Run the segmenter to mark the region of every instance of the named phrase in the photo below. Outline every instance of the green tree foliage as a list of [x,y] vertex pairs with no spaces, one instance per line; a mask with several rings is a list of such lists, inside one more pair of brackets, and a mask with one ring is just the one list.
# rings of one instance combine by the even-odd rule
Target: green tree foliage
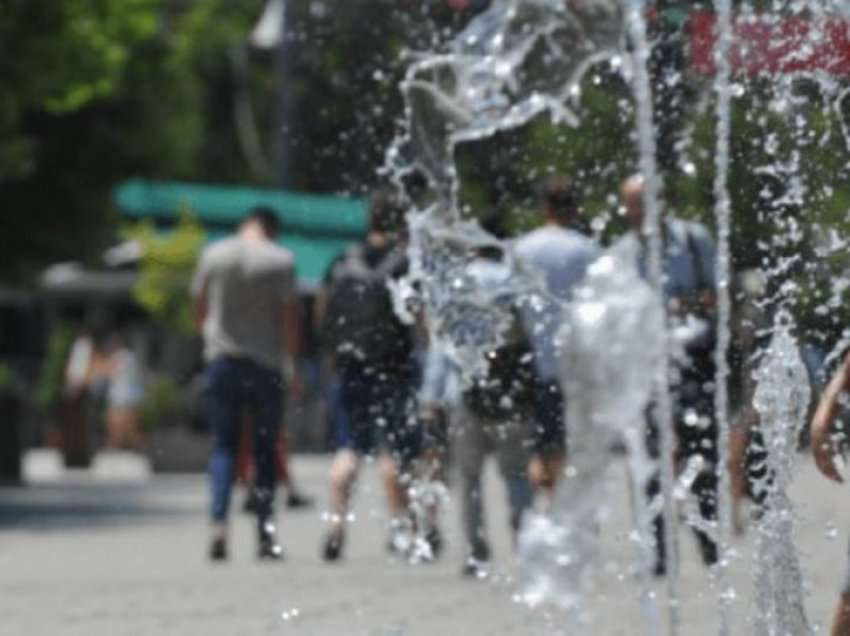
[[[108,205],[111,185],[129,176],[276,185],[284,178],[277,165],[284,162],[288,186],[311,192],[367,191],[382,180],[376,171],[402,114],[398,84],[412,52],[437,49],[487,2],[471,2],[467,11],[452,11],[446,2],[289,0],[288,33],[284,51],[255,51],[247,37],[262,12],[265,0],[0,0],[0,68],[10,87],[0,98],[0,190],[5,213],[0,216],[0,279],[24,280],[49,261],[86,258],[115,237],[117,221]],[[830,235],[846,236],[850,192],[843,127],[850,114],[827,106],[817,89],[801,80],[791,91],[800,98],[784,108],[775,101],[777,78],[735,79],[744,89],[734,100],[730,189],[733,201],[733,267],[779,268],[771,294],[795,296],[799,313],[814,325],[823,315],[822,305],[844,297],[836,282],[849,264],[845,250],[829,249]],[[637,167],[633,101],[629,87],[603,64],[588,73],[575,107],[582,119],[579,127],[555,126],[542,117],[522,130],[461,148],[458,153],[463,201],[473,215],[502,210],[516,232],[536,222],[535,186],[546,173],[569,173],[584,190],[587,223],[607,240],[623,231],[616,193],[620,180]],[[680,215],[712,222],[715,139],[715,110],[710,78],[694,78],[681,51],[687,36],[682,16],[695,7],[710,10],[711,4],[671,0],[658,3],[660,19],[652,34],[661,43],[652,59],[657,123],[662,127],[660,162],[665,170],[667,199]],[[152,277],[167,288],[160,298],[149,289],[144,302],[173,324],[185,323],[185,313],[165,298],[184,284],[161,272]],[[259,160],[246,151],[244,125],[237,125],[238,104],[249,105],[259,141]],[[667,72],[682,72],[682,82],[669,82]],[[779,291],[787,282],[798,286],[795,294]]]
[[158,374],[151,379],[147,386],[145,398],[140,411],[140,419],[144,430],[149,432],[157,429],[167,422],[173,422],[179,415],[183,398],[183,389],[175,380],[164,374]]
[[144,223],[126,231],[127,237],[140,243],[143,253],[139,278],[134,289],[134,298],[152,317],[167,328],[189,333],[193,327],[190,301],[187,294],[200,250],[206,240],[205,231],[187,209],[181,216],[178,224],[173,231],[167,234],[161,234],[149,223]]
[[0,98],[0,189],[4,213],[0,218],[0,235],[6,239],[0,252],[0,280],[17,283],[30,281],[45,264],[59,260],[88,260],[117,237],[118,220],[111,206],[111,189],[116,182],[134,175],[178,179],[247,181],[252,178],[233,136],[230,50],[243,42],[263,6],[262,0],[234,3],[221,0],[178,1],[174,0],[0,0],[0,41],[3,47],[0,72],[10,88]]
[[51,333],[48,340],[47,351],[42,366],[35,392],[35,403],[44,409],[49,409],[58,405],[62,396],[65,376],[65,367],[74,339],[74,332],[70,325],[61,324]]

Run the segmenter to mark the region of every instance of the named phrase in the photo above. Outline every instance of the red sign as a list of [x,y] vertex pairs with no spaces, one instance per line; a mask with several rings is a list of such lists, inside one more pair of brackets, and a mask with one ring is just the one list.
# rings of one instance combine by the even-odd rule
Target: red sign
[[[850,22],[838,19],[808,19],[796,17],[785,17],[774,14],[759,14],[746,16],[739,16],[733,20],[733,33],[730,59],[733,72],[751,75],[762,73],[783,74],[819,70],[835,75],[850,75]],[[714,54],[717,44],[716,17],[710,12],[696,12],[690,16],[691,42],[691,66],[694,71],[708,75],[715,74]]]

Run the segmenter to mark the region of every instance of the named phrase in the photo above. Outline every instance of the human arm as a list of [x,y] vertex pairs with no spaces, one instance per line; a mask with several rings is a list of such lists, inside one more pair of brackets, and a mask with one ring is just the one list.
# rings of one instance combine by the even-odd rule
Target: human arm
[[843,482],[843,478],[835,466],[835,455],[841,453],[834,445],[831,435],[831,429],[838,413],[839,399],[842,392],[850,389],[850,354],[848,354],[824,391],[810,425],[811,447],[817,467],[824,476],[839,483]]
[[207,297],[208,289],[209,269],[207,252],[204,252],[201,256],[196,267],[191,283],[190,289],[191,301],[191,315],[193,326],[198,333],[202,332],[208,311],[208,304]]
[[285,370],[286,381],[292,394],[299,400],[304,394],[304,384],[301,372],[303,351],[302,302],[297,292],[294,269],[290,268],[285,277],[286,278],[282,293],[281,314],[282,343],[284,348]]
[[192,312],[193,326],[197,332],[202,332],[204,323],[207,315],[207,302],[205,294],[199,296],[192,299]]

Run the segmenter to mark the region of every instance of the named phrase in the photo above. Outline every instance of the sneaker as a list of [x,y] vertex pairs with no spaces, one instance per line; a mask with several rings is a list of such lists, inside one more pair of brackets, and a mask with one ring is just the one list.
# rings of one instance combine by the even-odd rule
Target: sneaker
[[425,539],[430,547],[432,560],[436,560],[441,556],[444,546],[444,540],[441,532],[437,526],[433,526],[427,531]]
[[292,492],[287,495],[286,504],[287,508],[292,509],[308,509],[313,507],[314,503],[314,499],[310,497],[297,492]]
[[264,539],[260,541],[258,549],[258,557],[260,560],[281,561],[284,559],[284,554],[282,546],[273,539]]
[[482,541],[473,547],[462,568],[461,573],[463,577],[480,579],[485,577],[489,574],[490,556],[490,550],[489,546],[486,542]]
[[414,544],[414,537],[410,528],[401,523],[392,522],[389,535],[386,545],[386,550],[390,555],[408,557],[410,554]]
[[209,553],[209,557],[211,561],[222,561],[227,560],[228,556],[227,543],[225,537],[215,537],[210,544]]
[[284,556],[283,550],[276,538],[276,531],[273,523],[269,522],[261,526],[259,534],[258,547],[258,558],[262,560],[267,560],[278,561],[283,560]]
[[324,541],[322,551],[322,557],[325,562],[333,562],[337,561],[341,558],[344,544],[344,535],[342,531],[334,530],[329,532]]

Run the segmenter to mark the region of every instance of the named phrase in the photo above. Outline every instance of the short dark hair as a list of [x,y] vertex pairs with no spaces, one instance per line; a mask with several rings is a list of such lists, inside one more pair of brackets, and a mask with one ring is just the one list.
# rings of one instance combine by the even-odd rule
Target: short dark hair
[[479,218],[479,222],[482,229],[497,239],[504,240],[509,236],[509,232],[504,214],[499,211],[488,211]]
[[271,206],[260,205],[252,208],[246,216],[245,221],[253,221],[258,223],[261,227],[265,235],[270,239],[274,239],[278,237],[282,231],[282,224],[280,218],[275,210]]
[[381,190],[372,195],[369,204],[369,231],[383,233],[392,233],[400,231],[404,226],[406,208],[400,196],[391,190]]
[[568,220],[578,216],[581,205],[581,195],[579,190],[569,178],[563,175],[552,175],[543,182],[540,189],[540,197],[543,204],[550,212],[560,219]]

